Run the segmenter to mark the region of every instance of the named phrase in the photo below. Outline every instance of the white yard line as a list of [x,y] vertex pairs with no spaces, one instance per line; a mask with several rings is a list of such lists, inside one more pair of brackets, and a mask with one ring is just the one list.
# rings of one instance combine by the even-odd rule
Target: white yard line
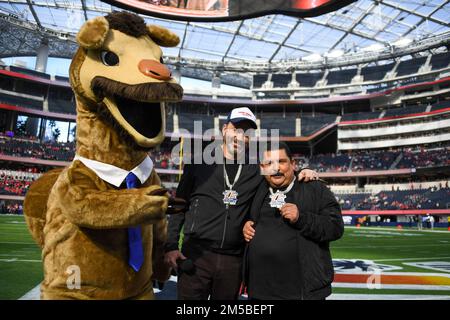
[[413,260],[411,261],[422,260],[428,260],[445,259],[450,259],[450,256],[435,256],[437,257],[423,258],[413,258],[395,259],[374,259],[373,261],[406,261]]
[[361,230],[362,231],[384,230],[388,231],[407,232],[414,232],[433,233],[445,233],[450,235],[450,231],[446,230],[421,230],[405,228],[400,230],[395,228],[395,227],[390,228],[380,227],[362,227],[358,228],[354,226],[345,226],[345,228]]
[[36,243],[32,242],[13,242],[5,241],[7,242],[3,241],[5,242],[0,242],[0,244],[21,244],[32,245],[36,245]]
[[[450,286],[438,285],[416,285],[396,284],[380,284],[380,287],[376,289],[372,289],[375,294],[378,289],[392,289],[413,290],[427,290],[446,291],[450,291]],[[369,289],[367,283],[344,283],[338,282],[340,283],[332,283],[332,288],[350,288],[365,289]]]
[[22,259],[13,258],[9,259],[0,259],[0,262],[9,262],[7,263],[12,262],[32,262],[36,263],[39,262],[39,263],[43,261],[39,260],[32,260]]

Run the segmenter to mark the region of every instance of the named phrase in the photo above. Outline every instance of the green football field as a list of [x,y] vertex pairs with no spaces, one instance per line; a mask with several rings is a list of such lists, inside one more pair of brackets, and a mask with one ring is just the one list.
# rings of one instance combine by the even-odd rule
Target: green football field
[[[423,298],[435,297],[440,298],[450,297],[450,232],[442,229],[434,232],[427,231],[421,232],[411,229],[397,230],[393,228],[354,228],[350,227],[346,229],[344,237],[331,245],[336,272],[344,277],[337,276],[332,293],[342,297],[347,296],[358,298],[363,296],[372,295],[374,299],[379,295],[398,295],[398,297]],[[18,299],[33,288],[37,286],[42,279],[41,253],[28,232],[24,219],[20,216],[8,216],[0,215],[0,299]],[[391,277],[392,284],[384,285],[384,279],[381,287],[371,289],[367,286],[365,281],[358,283],[359,276],[367,266],[376,266],[384,268],[381,274]],[[396,283],[398,274],[403,275],[408,275],[409,279],[404,283]]]

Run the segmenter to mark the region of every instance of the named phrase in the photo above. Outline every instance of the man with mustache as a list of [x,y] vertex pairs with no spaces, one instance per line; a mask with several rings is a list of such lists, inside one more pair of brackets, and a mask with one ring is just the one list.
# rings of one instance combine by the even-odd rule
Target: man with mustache
[[319,180],[307,184],[299,182],[295,177],[295,164],[288,146],[281,141],[277,147],[269,147],[265,152],[260,166],[266,180],[258,189],[251,207],[251,219],[245,223],[243,234],[248,244],[246,249],[244,269],[249,298],[260,300],[285,299],[289,300],[324,299],[331,294],[331,285],[334,273],[329,247],[329,242],[339,239],[344,231],[340,207],[331,191]]
[[[264,181],[257,164],[250,164],[244,151],[249,142],[249,137],[245,132],[250,129],[256,129],[256,118],[249,108],[244,107],[231,110],[227,122],[222,128],[223,142],[217,152],[222,153],[216,158],[222,163],[185,165],[183,174],[176,192],[177,196],[189,202],[189,209],[185,214],[171,216],[169,221],[165,260],[169,265],[178,270],[178,298],[185,300],[205,299],[229,300],[238,298],[242,275],[242,259],[245,243],[241,230],[248,217],[249,209],[258,186]],[[310,170],[303,170],[299,178],[307,180],[315,178],[316,173]],[[182,252],[179,251],[179,240],[182,227],[184,235]]]

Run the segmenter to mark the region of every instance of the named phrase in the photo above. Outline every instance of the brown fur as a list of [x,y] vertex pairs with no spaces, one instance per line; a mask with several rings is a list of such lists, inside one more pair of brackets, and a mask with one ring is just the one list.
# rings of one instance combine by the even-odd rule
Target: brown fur
[[108,22],[111,29],[114,29],[126,34],[127,35],[138,38],[138,37],[147,35],[147,31],[145,21],[139,16],[126,12],[115,12],[104,17]]
[[[50,172],[41,177],[31,188],[25,199],[25,210],[26,219],[33,237],[43,247],[44,280],[41,285],[41,297],[47,299],[153,299],[152,280],[166,281],[169,276],[169,269],[163,262],[163,253],[162,246],[165,241],[167,221],[165,215],[168,204],[167,192],[161,188],[159,178],[154,170],[142,187],[134,189],[119,189],[103,181],[91,170],[78,161],[74,161],[71,165],[63,170]],[[120,87],[124,94],[158,98],[167,97],[179,98],[180,88],[175,85],[152,83],[152,87],[142,86],[132,86],[128,89],[104,80],[98,81],[96,89],[100,96],[91,97],[87,92],[91,89],[83,87],[80,77],[81,70],[90,49],[80,47],[74,57],[70,69],[70,82],[76,98],[77,106],[77,138],[76,153],[80,156],[130,170],[139,164],[147,155],[146,151],[125,139],[121,127],[105,119],[102,95]],[[127,227],[140,225],[144,248],[144,264],[137,273],[128,265]],[[69,289],[67,285],[69,279],[68,268],[77,265],[80,269],[81,289]],[[82,39],[89,39],[88,34],[83,34]]]
[[158,26],[154,25],[150,25],[146,26],[144,20],[140,17],[136,15],[125,12],[121,12],[117,13],[111,14],[105,17],[109,24],[110,28],[120,31],[130,36],[139,37],[147,35],[157,44],[161,46],[168,47],[173,47],[177,46],[180,40],[178,36],[174,33],[165,28]]
[[25,219],[30,228],[30,232],[33,238],[38,244],[42,248],[44,244],[44,235],[45,217],[47,209],[47,203],[49,195],[49,191],[56,181],[63,170],[62,168],[58,168],[47,172],[47,173],[35,181],[33,183],[27,191],[27,195],[24,201],[24,212],[26,212]]
[[179,84],[169,83],[164,82],[160,83],[149,83],[134,85],[129,85],[98,76],[94,78],[91,83],[91,87],[96,96],[102,98],[106,96],[112,96],[116,94],[128,99],[131,99],[143,101],[180,101],[183,95],[183,90]]
[[167,29],[154,25],[148,25],[147,28],[148,29],[148,33],[152,39],[157,44],[161,46],[168,47],[174,47],[178,45],[180,41],[179,37],[175,34]]
[[107,33],[109,29],[108,21],[103,17],[98,17],[94,19],[87,22],[82,27],[76,38],[78,42],[82,47],[90,49],[96,49],[100,48],[104,41],[106,37]]

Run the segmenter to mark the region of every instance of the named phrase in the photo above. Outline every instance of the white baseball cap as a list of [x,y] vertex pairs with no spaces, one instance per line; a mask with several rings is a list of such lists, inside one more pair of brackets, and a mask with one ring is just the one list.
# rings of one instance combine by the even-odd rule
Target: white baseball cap
[[257,129],[256,118],[252,111],[247,107],[241,107],[237,108],[234,108],[229,114],[227,118],[227,123],[231,122],[234,124],[243,121],[249,121],[254,129]]

